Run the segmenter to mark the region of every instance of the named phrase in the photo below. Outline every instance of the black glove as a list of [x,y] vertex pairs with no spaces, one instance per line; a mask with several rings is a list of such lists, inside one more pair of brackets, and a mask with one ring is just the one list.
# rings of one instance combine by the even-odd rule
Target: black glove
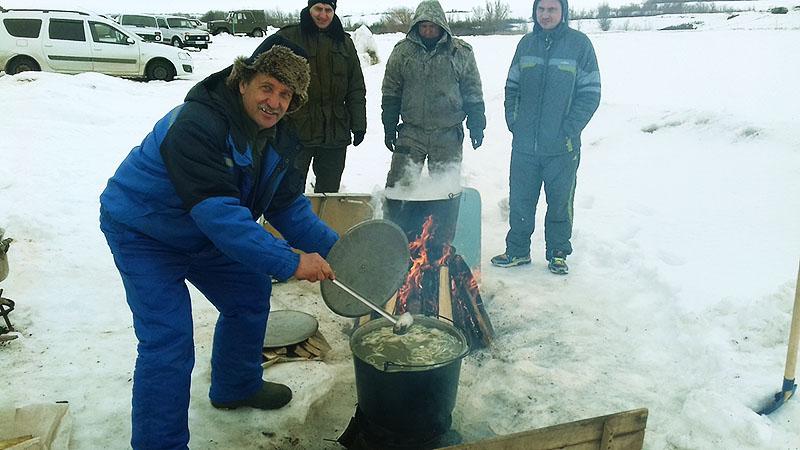
[[481,146],[483,141],[484,135],[482,130],[470,130],[469,133],[471,142],[473,149],[477,149]]
[[356,146],[363,142],[365,136],[365,132],[363,131],[354,131],[353,134],[353,145]]
[[395,144],[397,140],[397,133],[394,131],[389,131],[385,133],[385,137],[384,142],[386,147],[389,151],[394,152],[395,150]]

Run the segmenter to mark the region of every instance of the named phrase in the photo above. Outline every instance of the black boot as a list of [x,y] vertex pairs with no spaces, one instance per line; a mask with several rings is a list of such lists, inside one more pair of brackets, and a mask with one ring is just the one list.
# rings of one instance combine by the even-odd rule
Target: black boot
[[281,384],[263,381],[261,389],[253,395],[248,398],[242,400],[225,403],[219,403],[211,401],[212,406],[221,409],[235,409],[241,407],[250,407],[258,409],[269,410],[279,409],[289,403],[292,398],[292,392],[289,387]]

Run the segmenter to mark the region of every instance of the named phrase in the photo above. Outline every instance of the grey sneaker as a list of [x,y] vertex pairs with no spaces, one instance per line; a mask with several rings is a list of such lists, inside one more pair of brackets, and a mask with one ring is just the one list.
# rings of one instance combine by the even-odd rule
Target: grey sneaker
[[505,253],[491,258],[491,262],[494,266],[503,268],[507,268],[531,263],[531,259],[530,256],[511,256]]

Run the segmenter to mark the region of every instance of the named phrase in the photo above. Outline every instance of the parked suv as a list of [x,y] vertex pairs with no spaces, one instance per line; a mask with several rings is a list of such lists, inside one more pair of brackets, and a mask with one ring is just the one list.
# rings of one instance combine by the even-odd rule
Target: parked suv
[[152,15],[138,14],[121,14],[116,21],[126,29],[138,35],[144,40],[148,42],[157,42],[159,43],[163,41],[163,32],[160,27],[156,16]]
[[222,33],[237,34],[247,34],[254,37],[263,37],[268,26],[266,16],[263,10],[236,10],[228,13],[226,19],[222,20],[215,20],[208,22],[208,31],[215,35]]
[[162,42],[181,48],[185,47],[194,47],[200,49],[207,49],[210,42],[210,36],[208,32],[195,28],[187,18],[175,16],[158,17],[158,22],[163,33]]
[[0,10],[0,68],[10,75],[26,71],[46,71],[72,74],[92,71],[112,75],[170,81],[175,77],[192,73],[193,67],[191,56],[186,52],[176,48],[145,42],[137,35],[124,30],[117,23],[93,14],[77,11],[22,9]]

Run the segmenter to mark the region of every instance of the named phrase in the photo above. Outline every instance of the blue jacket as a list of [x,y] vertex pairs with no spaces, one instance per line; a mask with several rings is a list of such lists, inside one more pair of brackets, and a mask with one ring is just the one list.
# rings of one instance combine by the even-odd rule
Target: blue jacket
[[[294,166],[294,157],[301,148],[294,130],[283,120],[270,130],[257,132],[255,125],[242,109],[239,93],[226,87],[224,81],[231,71],[230,67],[198,83],[188,94],[185,101],[157,122],[154,128],[121,164],[101,195],[101,220],[112,220],[161,242],[172,250],[189,254],[200,253],[215,247],[228,256],[256,270],[284,280],[294,275],[300,256],[292,251],[292,247],[326,256],[338,236],[312,212],[308,199],[303,196],[304,179]],[[256,222],[262,214],[287,240],[277,239]],[[256,143],[264,144],[263,153],[252,151]],[[255,167],[254,158],[262,163]]]
[[562,0],[562,22],[554,30],[546,31],[535,21],[538,0],[533,5],[535,25],[533,31],[525,35],[519,42],[509,70],[505,88],[505,117],[508,128],[513,134],[512,150],[537,155],[557,155],[580,150],[580,135],[598,107],[600,100],[600,76],[594,49],[588,37],[581,32],[568,27],[568,5],[566,0]]

